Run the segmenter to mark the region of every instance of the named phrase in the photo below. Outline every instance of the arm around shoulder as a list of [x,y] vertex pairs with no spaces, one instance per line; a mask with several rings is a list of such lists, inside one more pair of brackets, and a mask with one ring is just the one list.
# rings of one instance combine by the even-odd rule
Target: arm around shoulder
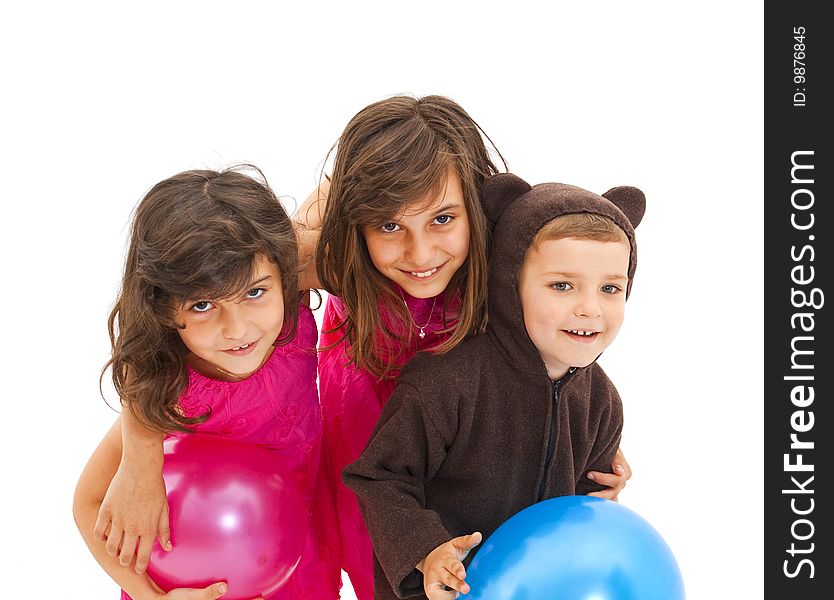
[[136,573],[134,569],[122,566],[116,553],[118,546],[109,552],[105,541],[98,539],[94,533],[94,528],[100,507],[108,487],[120,463],[122,451],[121,416],[111,428],[91,456],[78,481],[75,492],[73,504],[73,515],[82,537],[99,565],[124,589],[136,600],[162,596],[147,576]]
[[320,229],[321,227],[327,202],[330,186],[329,180],[325,178],[321,182],[317,188],[311,192],[308,196],[296,210],[291,217],[292,221],[296,224],[308,229]]
[[97,539],[104,540],[108,528],[107,549],[112,556],[118,551],[121,565],[130,565],[136,553],[136,569],[142,573],[146,567],[154,539],[158,535],[161,546],[170,550],[170,538],[167,499],[162,474],[163,453],[162,446],[163,433],[146,428],[129,409],[125,409],[119,420],[121,433],[119,443],[121,458],[114,473],[108,478],[109,486],[103,496],[94,531]]
[[291,217],[298,241],[299,261],[299,289],[322,289],[316,269],[316,253],[330,185],[329,181],[325,179],[302,203]]
[[[118,547],[111,551],[107,547],[112,536],[106,534],[107,542],[97,538],[93,531],[101,504],[110,483],[119,466],[122,454],[122,415],[114,424],[93,453],[78,480],[73,501],[73,516],[79,531],[93,556],[105,572],[135,600],[213,600],[222,596],[227,590],[226,583],[219,582],[202,589],[178,589],[165,593],[145,574],[137,572],[135,562],[124,567],[120,562],[120,557],[116,555]],[[105,534],[111,533],[108,529]]]

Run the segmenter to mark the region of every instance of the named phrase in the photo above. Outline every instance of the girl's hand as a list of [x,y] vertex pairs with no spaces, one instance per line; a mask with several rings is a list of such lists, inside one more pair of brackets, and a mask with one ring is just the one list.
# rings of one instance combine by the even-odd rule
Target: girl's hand
[[111,556],[118,556],[120,565],[129,566],[135,560],[135,571],[140,574],[145,572],[153,545],[154,538],[158,536],[160,544],[165,550],[171,550],[167,497],[161,473],[161,464],[154,460],[141,460],[129,462],[122,460],[101,504],[94,530],[95,538],[106,541],[106,552]]
[[[195,589],[187,588],[175,589],[161,596],[159,600],[214,600],[222,597],[228,590],[226,583],[217,583],[202,589]],[[262,598],[258,598],[254,600],[265,600]]]
[[476,532],[469,535],[457,537],[439,546],[429,553],[417,567],[424,575],[424,590],[429,600],[451,600],[458,597],[460,593],[466,594],[470,591],[470,587],[465,581],[466,573],[462,562],[473,548],[482,542],[482,533]]
[[589,472],[586,477],[602,485],[606,485],[608,489],[590,493],[587,495],[618,501],[618,495],[624,488],[628,479],[632,477],[632,471],[623,454],[619,448],[612,462],[612,473],[606,473],[595,471]]

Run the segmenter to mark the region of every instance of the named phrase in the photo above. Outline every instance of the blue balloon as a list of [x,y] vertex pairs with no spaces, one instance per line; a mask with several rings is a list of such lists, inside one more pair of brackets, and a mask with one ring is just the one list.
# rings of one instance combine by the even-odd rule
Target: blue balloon
[[487,538],[467,569],[466,581],[472,588],[466,600],[683,600],[685,596],[680,570],[668,545],[656,530],[638,514],[616,502],[589,496],[564,496],[543,501],[524,509],[506,521]]

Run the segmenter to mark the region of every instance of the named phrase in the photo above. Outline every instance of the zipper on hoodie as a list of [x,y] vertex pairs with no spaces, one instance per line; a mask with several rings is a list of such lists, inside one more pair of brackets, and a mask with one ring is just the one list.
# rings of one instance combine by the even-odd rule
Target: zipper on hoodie
[[549,434],[546,449],[546,458],[541,482],[539,487],[538,498],[539,502],[543,499],[550,466],[555,452],[554,451],[557,422],[557,411],[560,385],[567,380],[572,373],[577,369],[573,366],[564,377],[558,380],[552,382],[552,409]]

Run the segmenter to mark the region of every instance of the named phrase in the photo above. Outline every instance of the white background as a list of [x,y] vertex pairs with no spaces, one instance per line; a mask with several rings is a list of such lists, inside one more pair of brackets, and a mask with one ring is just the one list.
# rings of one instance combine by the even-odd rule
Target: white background
[[351,116],[368,103],[397,93],[444,94],[458,101],[486,129],[515,172],[531,182],[562,181],[600,192],[623,183],[644,189],[649,207],[638,232],[641,259],[621,336],[600,361],[622,393],[626,414],[623,448],[635,474],[620,500],[650,521],[668,541],[680,564],[690,600],[762,597],[762,207],[763,105],[762,8],[756,2],[439,3],[435,2],[316,2],[279,9],[278,3],[144,2],[129,9],[112,4],[23,2],[5,8],[0,30],[2,184],[0,188],[2,282],[3,518],[0,558],[3,597],[117,598],[117,589],[88,554],[71,518],[71,497],[80,469],[115,416],[98,394],[98,373],[109,352],[105,321],[117,289],[131,209],[152,184],[180,170],[251,161],[261,167],[290,210],[314,188],[324,157]]

